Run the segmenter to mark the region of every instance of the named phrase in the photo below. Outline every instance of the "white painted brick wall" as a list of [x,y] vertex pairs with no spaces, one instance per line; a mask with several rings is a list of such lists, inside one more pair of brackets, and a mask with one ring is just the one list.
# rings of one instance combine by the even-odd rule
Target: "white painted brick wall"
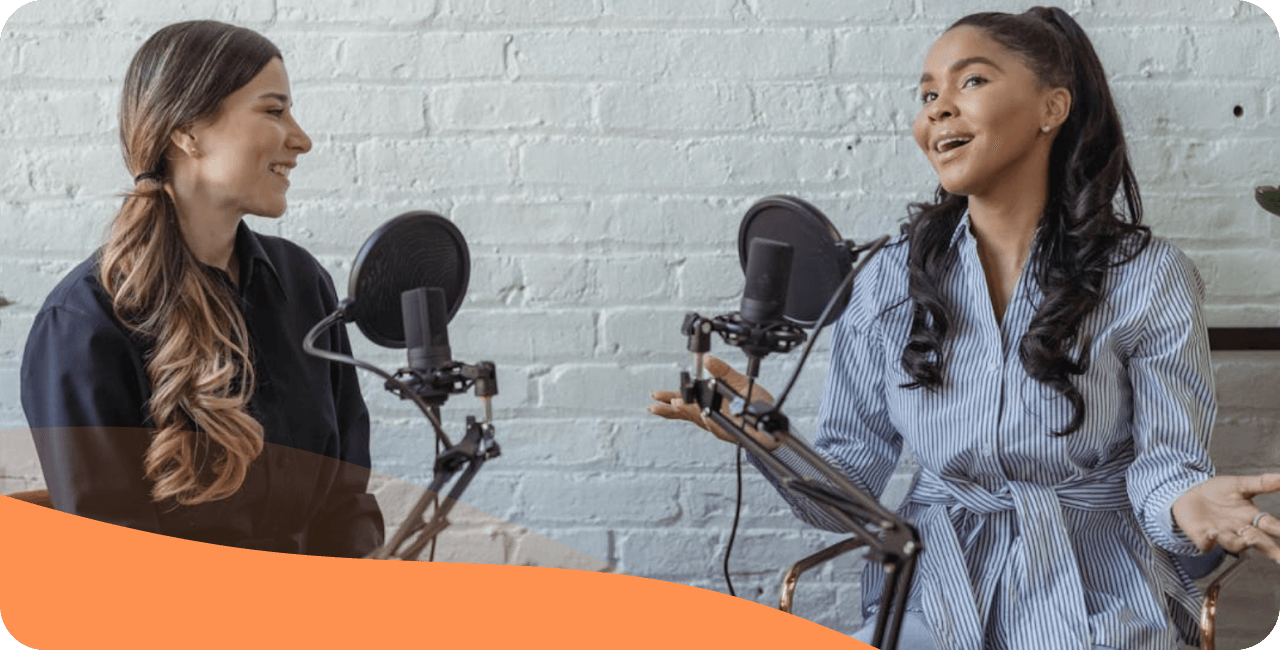
[[[17,369],[32,315],[57,279],[96,247],[128,181],[114,134],[119,87],[128,59],[148,34],[169,21],[213,17],[260,29],[284,50],[301,120],[316,144],[295,173],[290,212],[281,221],[251,220],[260,231],[290,237],[319,255],[343,293],[358,244],[384,220],[410,209],[435,210],[455,220],[471,244],[471,294],[451,329],[457,357],[498,362],[501,392],[495,403],[504,455],[487,466],[472,487],[441,558],[605,568],[723,590],[719,566],[732,515],[733,458],[731,449],[686,426],[650,419],[643,411],[650,389],[673,386],[686,360],[678,328],[685,310],[720,313],[734,308],[742,287],[734,239],[742,212],[769,193],[797,193],[825,210],[845,235],[863,239],[896,229],[907,202],[928,196],[934,181],[909,132],[917,106],[913,88],[925,51],[947,23],[980,6],[951,0],[266,0],[150,2],[139,0],[39,0],[17,10],[0,40],[0,295],[16,303],[0,311],[0,458],[0,491],[27,489],[42,484],[18,403]],[[1124,115],[1151,225],[1189,252],[1207,281],[1212,325],[1280,325],[1280,221],[1255,207],[1252,187],[1280,182],[1280,90],[1275,83],[1280,43],[1273,21],[1253,5],[1233,0],[1068,0],[1066,6],[1091,33]],[[1273,471],[1280,463],[1280,353],[1214,355],[1221,405],[1213,453],[1223,471]],[[774,598],[782,566],[836,538],[800,526],[767,484],[748,468],[743,524],[733,564],[740,595],[767,602]],[[433,445],[414,409],[391,398],[366,375],[379,494],[396,520],[428,478]],[[845,631],[857,626],[859,560],[845,557],[805,579],[797,612]],[[1275,570],[1261,567],[1231,588],[1225,647],[1246,647],[1264,636],[1280,603]],[[790,404],[797,426],[811,431],[828,349],[824,340]],[[402,358],[354,335],[357,353],[389,368]],[[444,411],[452,429],[477,408],[472,398],[457,398]],[[776,387],[794,361],[767,362],[765,380]],[[908,461],[890,485],[890,500],[902,497],[912,464]],[[1029,2],[992,0],[979,8],[1022,11]]]

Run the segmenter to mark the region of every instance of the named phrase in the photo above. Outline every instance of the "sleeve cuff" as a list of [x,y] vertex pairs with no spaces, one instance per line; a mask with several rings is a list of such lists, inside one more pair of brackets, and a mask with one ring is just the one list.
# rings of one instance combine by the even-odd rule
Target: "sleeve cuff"
[[1153,514],[1156,530],[1163,539],[1157,538],[1155,542],[1169,552],[1181,556],[1198,556],[1203,554],[1195,544],[1177,524],[1172,512],[1172,507],[1175,501],[1189,490],[1201,484],[1210,477],[1205,477],[1197,480],[1169,485],[1152,496],[1152,500],[1156,507]]

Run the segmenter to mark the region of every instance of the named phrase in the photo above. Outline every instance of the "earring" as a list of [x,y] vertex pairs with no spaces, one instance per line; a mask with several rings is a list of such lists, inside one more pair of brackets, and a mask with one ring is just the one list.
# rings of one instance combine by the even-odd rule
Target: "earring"
[[1042,125],[1041,130],[1042,132],[1048,134],[1051,130],[1051,126],[1047,125]]

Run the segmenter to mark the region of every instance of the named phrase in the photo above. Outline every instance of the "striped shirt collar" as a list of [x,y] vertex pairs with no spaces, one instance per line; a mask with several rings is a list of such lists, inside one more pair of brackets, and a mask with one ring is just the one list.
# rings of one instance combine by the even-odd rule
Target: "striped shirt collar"
[[953,233],[949,245],[954,246],[965,235],[971,235],[970,230],[970,214],[967,206]]

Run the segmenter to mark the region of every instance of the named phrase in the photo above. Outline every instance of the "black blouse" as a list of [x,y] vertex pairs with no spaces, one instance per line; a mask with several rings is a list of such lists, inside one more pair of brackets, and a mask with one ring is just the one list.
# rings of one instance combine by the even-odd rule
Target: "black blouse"
[[[110,300],[97,279],[97,254],[79,265],[55,287],[35,319],[21,363],[21,399],[55,508],[110,523],[181,538],[252,549],[318,555],[361,557],[383,543],[383,520],[374,497],[366,493],[369,474],[369,418],[353,367],[306,356],[301,343],[308,330],[336,308],[337,298],[331,277],[308,252],[287,240],[255,233],[241,222],[234,241],[242,281],[236,293],[250,336],[257,384],[248,408],[264,429],[264,451],[251,465],[242,489],[227,499],[190,506],[152,501],[141,464],[154,427],[147,406],[151,393],[144,360],[148,350],[115,319]],[[317,338],[316,346],[349,355],[350,345],[344,328],[336,326]],[[230,278],[220,269],[204,267],[230,285]]]

